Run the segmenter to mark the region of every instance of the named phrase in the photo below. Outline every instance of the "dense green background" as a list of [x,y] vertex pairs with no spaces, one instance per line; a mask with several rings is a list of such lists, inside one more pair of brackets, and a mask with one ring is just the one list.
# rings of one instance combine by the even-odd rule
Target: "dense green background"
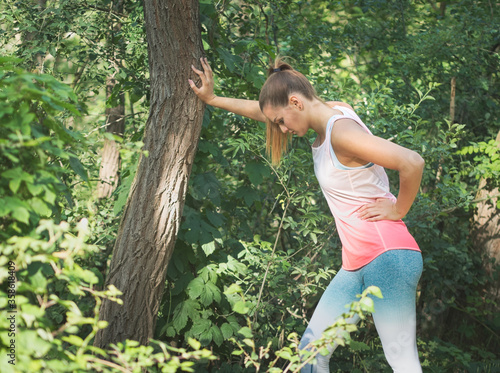
[[[271,167],[264,154],[264,125],[208,106],[186,201],[182,226],[171,262],[154,342],[148,347],[127,343],[93,356],[92,340],[99,327],[96,312],[102,297],[115,297],[115,289],[103,289],[107,263],[141,150],[143,132],[149,107],[147,53],[141,2],[125,1],[123,14],[111,11],[112,1],[49,0],[42,9],[33,2],[6,0],[1,6],[0,111],[0,252],[0,327],[8,330],[8,260],[17,263],[16,371],[131,371],[145,366],[150,371],[172,371],[190,366],[189,359],[199,360],[194,369],[200,372],[279,371],[294,359],[290,332],[301,334],[320,294],[340,266],[340,247],[332,219],[313,174],[309,144],[313,137],[294,138],[292,150],[279,168]],[[498,309],[498,269],[487,270],[485,254],[474,238],[475,200],[481,178],[486,179],[489,191],[499,186],[500,154],[494,140],[500,130],[500,14],[495,1],[338,1],[201,1],[203,46],[217,77],[216,94],[256,100],[268,61],[278,54],[289,56],[294,66],[310,78],[322,98],[349,102],[373,132],[419,152],[427,160],[421,192],[405,221],[422,248],[425,266],[418,293],[419,348],[424,372],[500,372],[500,319]],[[101,148],[104,139],[105,107],[116,105],[119,92],[126,92],[126,134],[120,141],[122,161],[119,186],[111,198],[99,201],[95,196]],[[388,372],[388,368],[373,324],[367,317],[349,345],[336,351],[331,366],[332,372]],[[15,371],[8,362],[9,336],[0,331],[0,364],[3,372]],[[114,73],[119,82],[108,101],[104,95],[105,79]],[[450,83],[456,77],[456,115],[450,122]],[[388,172],[397,193],[397,174]],[[118,33],[112,25],[118,21],[122,26]]]

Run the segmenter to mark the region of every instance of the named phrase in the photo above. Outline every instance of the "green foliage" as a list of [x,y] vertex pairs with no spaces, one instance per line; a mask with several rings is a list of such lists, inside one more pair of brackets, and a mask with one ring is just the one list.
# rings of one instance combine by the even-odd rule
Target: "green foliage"
[[69,87],[59,82],[51,76],[27,73],[11,65],[20,61],[4,58],[0,62],[0,124],[0,147],[1,151],[0,170],[2,177],[0,185],[0,198],[2,226],[2,238],[6,240],[11,234],[20,233],[29,227],[33,228],[41,218],[48,217],[57,212],[56,197],[62,194],[71,200],[68,185],[68,173],[77,173],[84,181],[88,181],[88,175],[74,151],[78,151],[82,139],[80,135],[66,130],[62,122],[62,116],[65,110],[72,115],[79,116],[80,112],[75,104],[76,97]]
[[[307,364],[314,364],[316,356],[329,353],[328,347],[334,344],[341,346],[352,345],[354,350],[367,348],[363,343],[351,341],[351,333],[358,331],[357,325],[346,321],[358,315],[361,320],[366,319],[366,314],[374,311],[374,303],[369,294],[383,299],[380,289],[374,286],[370,286],[357,296],[360,300],[345,306],[350,309],[332,325],[326,328],[322,335],[318,340],[311,342],[300,350],[298,348],[299,343],[296,332],[288,336],[290,343],[272,354],[276,357],[270,362],[272,341],[268,342],[265,348],[260,344],[255,344],[255,333],[251,321],[247,319],[248,326],[241,328],[235,338],[230,338],[231,342],[237,345],[238,349],[232,352],[233,355],[244,357],[244,366],[254,368],[257,372],[264,366],[265,371],[270,373],[291,372],[298,373]],[[243,303],[245,299],[240,287],[231,291],[231,293],[239,293]],[[238,313],[247,314],[248,310]],[[238,312],[235,305],[234,310]]]
[[[154,367],[162,372],[192,371],[193,360],[214,359],[209,350],[200,350],[200,343],[194,340],[188,340],[193,351],[171,347],[159,341],[152,341],[150,346],[140,346],[134,341],[113,345],[106,351],[93,347],[91,343],[98,330],[106,327],[107,322],[98,319],[100,305],[103,297],[120,303],[120,291],[111,285],[106,291],[97,291],[98,277],[93,270],[84,268],[77,263],[83,258],[93,255],[99,248],[86,243],[90,233],[88,221],[83,218],[74,228],[65,222],[56,225],[52,220],[42,220],[30,237],[14,236],[1,245],[1,261],[0,283],[8,284],[7,291],[0,291],[0,312],[2,328],[0,335],[0,360],[3,372],[86,372],[90,370],[105,371],[140,371],[145,368]],[[82,300],[86,294],[90,294],[96,304],[92,310],[83,311]],[[96,353],[106,358],[97,358]],[[9,261],[8,256],[16,259]]]
[[[1,351],[3,359],[2,364],[6,371],[27,372],[37,371],[58,372],[85,372],[89,370],[120,371],[124,369],[135,371],[148,367],[155,367],[163,372],[191,371],[192,360],[214,359],[209,351],[200,349],[199,343],[193,340],[189,342],[195,351],[173,348],[161,342],[151,341],[150,347],[138,346],[137,342],[131,341],[111,347],[109,351],[98,350],[90,344],[97,330],[106,326],[106,322],[98,321],[98,309],[103,297],[119,301],[116,297],[120,292],[112,286],[106,291],[99,291],[94,288],[98,281],[95,271],[82,268],[77,262],[88,256],[94,255],[98,248],[85,243],[89,234],[88,221],[82,220],[76,228],[76,234],[65,221],[58,225],[49,220],[42,220],[36,231],[41,236],[34,238],[14,236],[1,246],[2,266],[10,271],[2,271],[2,281],[14,279],[15,293],[14,303],[8,292],[2,292],[0,296],[2,319],[6,325],[13,314],[16,322],[14,329],[9,329],[5,324],[5,331],[0,336],[3,343]],[[95,305],[94,310],[85,311],[85,303],[84,294],[92,294]],[[16,262],[4,263],[8,255],[16,256]],[[15,368],[6,360],[14,355]],[[96,352],[107,359],[95,358]],[[14,348],[14,354],[9,355],[9,349]],[[90,334],[85,330],[90,328]]]
[[[101,254],[102,247],[88,243],[90,237],[99,234],[99,214],[92,215],[85,211],[84,218],[77,221],[79,201],[74,201],[73,187],[67,184],[79,177],[83,182],[89,183],[88,172],[79,157],[87,144],[83,135],[65,128],[64,119],[80,115],[75,95],[69,87],[50,76],[29,73],[15,66],[20,60],[3,58],[0,62],[0,135],[2,180],[0,184],[1,228],[0,255],[0,363],[3,372],[34,372],[140,371],[147,368],[153,368],[160,372],[192,371],[193,360],[209,360],[214,358],[210,351],[200,349],[199,342],[189,339],[190,349],[174,348],[156,340],[147,347],[131,341],[111,347],[106,351],[93,347],[92,342],[98,330],[106,327],[107,323],[99,320],[99,307],[103,298],[119,302],[120,291],[113,286],[99,291],[103,279],[101,273],[90,264]],[[69,221],[59,221],[64,215]]]
[[488,186],[491,190],[498,187],[498,181],[500,178],[500,144],[494,139],[492,139],[487,142],[485,141],[471,143],[471,145],[465,146],[457,152],[458,155],[465,156],[471,155],[473,156],[472,160],[464,159],[462,173],[464,177],[474,178],[476,180],[483,178],[488,181]]
[[[89,354],[92,350],[89,343],[99,328],[105,327],[105,323],[98,321],[97,317],[86,317],[77,304],[79,298],[87,292],[94,294],[98,306],[102,297],[115,298],[119,293],[114,287],[106,291],[96,291],[92,288],[99,280],[92,270],[82,268],[77,262],[78,256],[91,254],[95,249],[86,245],[88,233],[88,221],[82,220],[77,227],[71,227],[66,221],[58,225],[51,220],[42,220],[31,236],[13,236],[1,245],[2,259],[2,284],[9,280],[9,289],[13,287],[13,293],[2,292],[2,322],[5,329],[1,336],[2,344],[2,365],[6,370],[25,372],[36,370],[61,371],[62,367],[61,360],[66,360],[68,364],[64,371],[73,371],[85,368],[86,362],[82,355]],[[92,326],[92,332],[84,338],[78,336],[80,330],[87,326]],[[9,316],[14,322],[9,330],[5,327]],[[12,359],[13,363],[7,361],[9,346],[15,350],[8,360]],[[5,270],[7,263],[9,272]],[[9,257],[16,259],[8,261]]]

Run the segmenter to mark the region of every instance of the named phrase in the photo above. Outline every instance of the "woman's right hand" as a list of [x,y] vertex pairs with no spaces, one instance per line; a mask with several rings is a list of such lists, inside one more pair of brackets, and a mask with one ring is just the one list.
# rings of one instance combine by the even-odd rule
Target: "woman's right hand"
[[213,74],[212,70],[206,58],[200,58],[201,64],[204,71],[198,69],[192,65],[191,67],[194,72],[200,77],[202,85],[198,88],[196,85],[191,79],[188,79],[189,84],[195,93],[201,100],[207,104],[209,104],[217,97],[214,93],[214,89]]

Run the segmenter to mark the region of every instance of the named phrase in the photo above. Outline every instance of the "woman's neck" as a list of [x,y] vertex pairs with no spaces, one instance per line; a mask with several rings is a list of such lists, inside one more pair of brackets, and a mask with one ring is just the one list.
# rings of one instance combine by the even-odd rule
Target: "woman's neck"
[[325,137],[327,124],[329,119],[334,115],[339,113],[339,110],[333,109],[323,102],[315,98],[308,107],[309,124],[309,128],[313,129],[318,135],[320,141],[323,142]]

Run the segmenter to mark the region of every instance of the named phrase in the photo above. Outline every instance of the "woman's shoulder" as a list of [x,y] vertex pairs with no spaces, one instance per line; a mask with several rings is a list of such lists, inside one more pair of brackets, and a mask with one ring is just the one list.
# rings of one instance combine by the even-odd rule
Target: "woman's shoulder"
[[331,107],[339,106],[347,108],[353,111],[354,113],[354,110],[352,106],[344,102],[340,101],[327,101],[326,104]]

